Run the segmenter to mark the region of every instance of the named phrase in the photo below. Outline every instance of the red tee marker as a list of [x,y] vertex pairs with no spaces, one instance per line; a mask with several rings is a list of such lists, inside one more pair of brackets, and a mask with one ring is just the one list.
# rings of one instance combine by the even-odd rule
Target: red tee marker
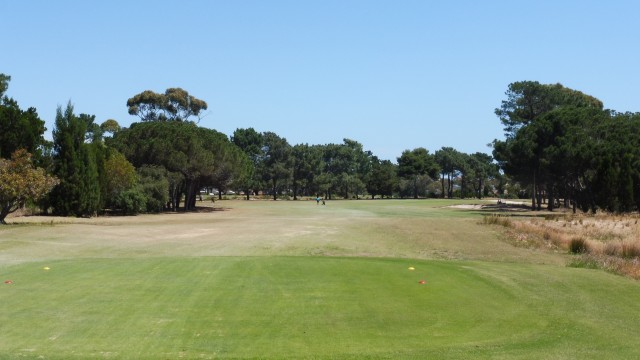
[[3,283],[8,284],[13,284],[13,281],[11,280],[7,280]]
[[421,280],[420,279],[419,284],[424,284],[427,282],[425,280]]

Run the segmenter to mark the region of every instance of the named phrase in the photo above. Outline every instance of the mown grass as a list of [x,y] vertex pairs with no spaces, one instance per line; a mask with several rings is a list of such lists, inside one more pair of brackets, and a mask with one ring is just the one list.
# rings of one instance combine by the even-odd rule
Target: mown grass
[[0,320],[0,353],[3,357],[88,358],[350,358],[422,358],[435,355],[439,358],[632,358],[640,356],[635,329],[640,318],[635,300],[640,296],[640,288],[629,280],[600,272],[547,266],[447,261],[312,257],[207,257],[174,259],[121,259],[83,260],[25,264],[12,268],[13,285],[3,286]]
[[310,202],[224,202],[225,212],[129,218],[97,219],[94,223],[0,227],[0,280],[12,279],[12,284],[0,283],[0,358],[86,359],[91,358],[153,359],[241,358],[290,359],[464,359],[615,359],[640,357],[638,326],[640,289],[639,282],[598,270],[570,268],[563,265],[568,256],[508,245],[493,228],[482,225],[478,214],[443,207],[444,201],[333,201],[322,207]]

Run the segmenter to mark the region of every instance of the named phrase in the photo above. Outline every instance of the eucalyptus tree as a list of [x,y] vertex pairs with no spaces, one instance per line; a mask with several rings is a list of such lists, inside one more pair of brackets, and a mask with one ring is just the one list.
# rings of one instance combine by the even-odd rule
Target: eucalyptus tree
[[186,90],[179,88],[169,88],[163,94],[148,90],[135,95],[127,100],[128,113],[139,117],[143,121],[189,121],[193,116],[200,120],[202,111],[207,110],[208,106],[206,102],[191,95]]
[[107,119],[107,120],[100,124],[100,130],[101,130],[103,134],[108,133],[112,135],[116,133],[121,130],[121,127],[117,121],[113,119]]

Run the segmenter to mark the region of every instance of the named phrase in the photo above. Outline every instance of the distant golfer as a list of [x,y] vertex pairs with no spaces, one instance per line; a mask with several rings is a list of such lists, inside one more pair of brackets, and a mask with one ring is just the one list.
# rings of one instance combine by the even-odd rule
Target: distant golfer
[[320,202],[321,198],[319,197],[320,196],[316,197],[317,206]]

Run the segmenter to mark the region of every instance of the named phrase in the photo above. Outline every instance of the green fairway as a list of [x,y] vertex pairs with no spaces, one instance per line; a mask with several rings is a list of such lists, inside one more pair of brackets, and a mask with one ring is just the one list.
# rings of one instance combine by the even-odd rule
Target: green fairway
[[[0,358],[82,359],[87,358],[161,359],[236,358],[331,358],[450,359],[473,358],[510,359],[639,359],[640,285],[635,281],[596,270],[568,268],[561,264],[565,255],[542,254],[508,247],[490,227],[478,225],[478,214],[442,208],[440,202],[390,201],[333,202],[324,208],[308,202],[227,202],[225,212],[95,220],[80,224],[10,226],[0,229],[1,268],[0,299]],[[391,256],[385,256],[384,248],[390,248]]]

